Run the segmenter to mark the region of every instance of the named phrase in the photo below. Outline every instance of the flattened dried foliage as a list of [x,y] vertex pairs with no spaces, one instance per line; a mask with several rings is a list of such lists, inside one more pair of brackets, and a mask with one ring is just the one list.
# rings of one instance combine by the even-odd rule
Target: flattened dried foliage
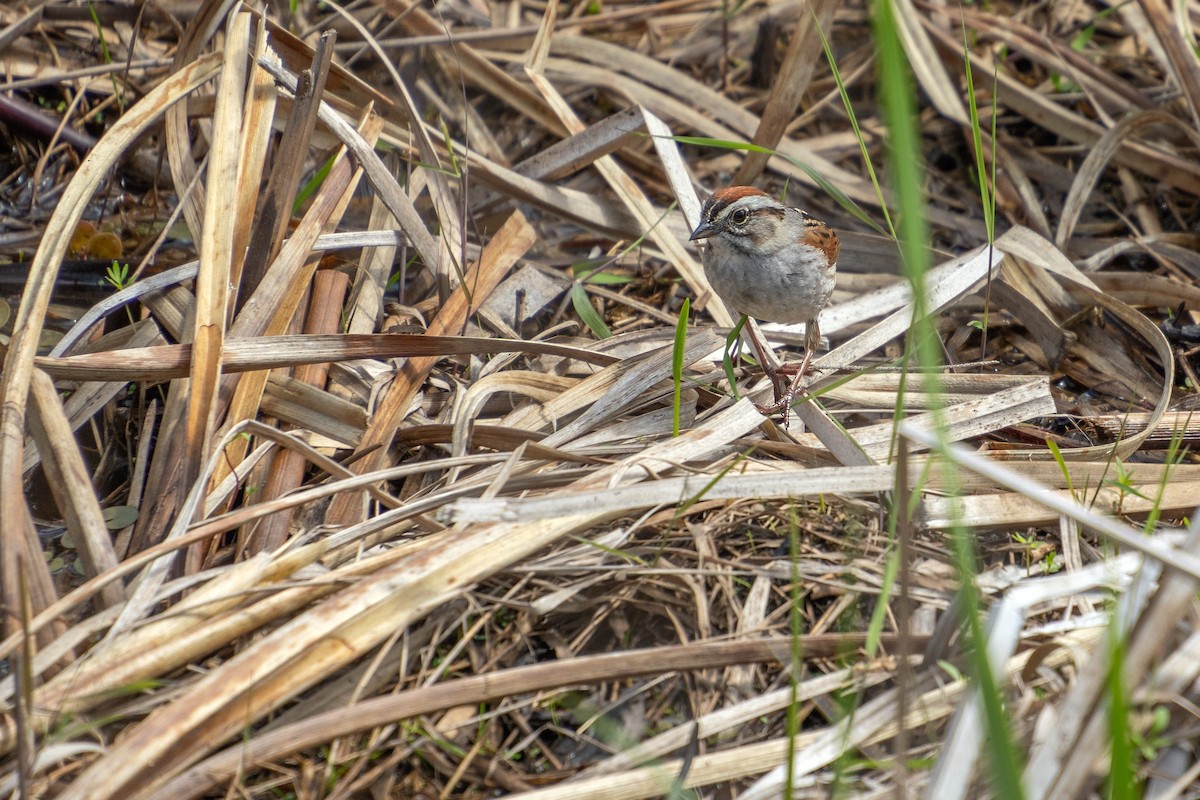
[[[1200,529],[1179,527],[1195,506],[1200,469],[1192,457],[1200,267],[1200,87],[1195,2],[935,7],[893,0],[901,37],[919,86],[935,264],[925,284],[948,364],[941,394],[925,394],[904,357],[914,305],[863,156],[883,174],[886,135],[876,104],[869,8],[830,2],[495,3],[273,3],[265,10],[214,0],[202,3],[5,6],[0,15],[5,74],[1,252],[9,259],[0,406],[0,521],[4,615],[0,786],[8,793],[61,798],[319,797],[779,797],[790,780],[797,796],[978,798],[989,793],[983,686],[971,675],[951,538],[966,526],[979,552],[973,583],[989,610],[986,650],[1024,767],[1026,797],[1067,799],[1105,792],[1111,747],[1159,798],[1197,794],[1186,750],[1200,664],[1195,602]],[[830,222],[844,239],[838,287],[821,327],[829,342],[787,429],[753,408],[770,386],[750,362],[734,364],[735,392],[720,359],[732,316],[711,293],[687,236],[699,213],[698,188],[755,182]],[[988,244],[967,103],[965,49],[969,54],[1001,233]],[[1107,722],[1113,673],[1124,683],[1128,718]],[[852,126],[821,42],[827,40],[861,134]],[[804,333],[766,325],[772,342],[798,347]],[[694,311],[685,342],[672,336],[685,297]],[[671,363],[685,365],[677,409]]]

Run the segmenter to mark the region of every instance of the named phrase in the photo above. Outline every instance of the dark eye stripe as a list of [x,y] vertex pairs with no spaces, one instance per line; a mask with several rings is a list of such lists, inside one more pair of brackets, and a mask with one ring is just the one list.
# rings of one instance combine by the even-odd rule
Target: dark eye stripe
[[705,203],[702,210],[702,216],[709,221],[714,221],[718,219],[729,205],[729,201],[712,196]]
[[[758,190],[747,189],[743,191],[725,191],[709,196],[702,205],[701,213],[703,220],[714,224],[724,219],[728,224],[741,225],[747,222],[750,214],[770,214],[782,219],[785,214],[785,209],[776,205],[761,205],[755,202],[750,209],[745,203],[729,212],[730,206],[736,206],[747,197],[769,196]],[[744,215],[737,219],[734,215]]]

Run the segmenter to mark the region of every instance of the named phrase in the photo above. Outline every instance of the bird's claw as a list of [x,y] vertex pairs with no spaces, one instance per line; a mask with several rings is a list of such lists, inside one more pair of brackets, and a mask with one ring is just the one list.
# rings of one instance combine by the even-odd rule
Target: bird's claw
[[[782,424],[785,429],[789,427],[791,406],[796,396],[803,393],[800,383],[802,378],[809,370],[810,352],[806,351],[805,356],[800,364],[784,364],[767,372],[773,386],[774,402],[769,405],[755,403],[756,409],[765,416],[770,416],[778,412],[783,411]],[[784,381],[783,376],[792,375],[792,381]]]

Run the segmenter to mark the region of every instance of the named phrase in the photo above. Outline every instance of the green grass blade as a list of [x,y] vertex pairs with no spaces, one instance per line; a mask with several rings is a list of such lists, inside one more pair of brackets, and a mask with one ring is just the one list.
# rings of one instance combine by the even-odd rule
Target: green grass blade
[[[87,5],[97,36],[103,58],[104,64],[113,64],[113,59],[108,47],[104,32],[104,27],[101,23],[95,4],[89,1]],[[119,113],[123,114],[125,110],[124,95],[121,85],[117,78],[116,73],[111,73],[110,78]]]
[[[873,610],[868,626],[864,649],[868,658],[874,658],[877,653],[887,619],[887,611],[898,576],[900,564],[899,549],[893,546],[888,553],[878,598]],[[891,514],[892,522],[888,525],[893,527],[896,516],[895,508]],[[890,536],[894,542],[896,532],[892,531]]]
[[693,495],[688,497],[681,497],[672,518],[677,520],[683,517],[694,504],[702,500],[710,490],[716,486],[728,473],[752,455],[755,451],[752,446],[746,453],[736,455],[729,464],[718,473]]
[[794,797],[796,743],[800,728],[799,705],[797,697],[798,687],[802,680],[804,619],[801,608],[802,581],[798,566],[800,557],[799,524],[794,505],[789,513],[789,563],[791,584],[789,594],[789,648],[790,652],[789,677],[789,688],[790,694],[786,717],[787,733],[787,754],[784,796],[789,800]]
[[1134,765],[1135,753],[1129,723],[1128,699],[1122,669],[1125,659],[1125,641],[1117,619],[1112,617],[1107,628],[1109,659],[1109,668],[1107,673],[1108,709],[1108,720],[1111,743],[1111,756],[1106,797],[1110,800],[1133,800],[1141,795],[1137,791]]
[[741,331],[747,320],[743,315],[738,322],[730,332],[726,339],[722,365],[731,393],[735,401],[740,399],[732,357],[732,353],[739,339]]
[[681,307],[675,333],[672,363],[672,371],[674,384],[673,405],[673,436],[678,437],[680,433],[680,414],[682,381],[684,362],[683,357],[686,343],[687,329],[690,312],[690,298],[685,298]]
[[853,200],[824,177],[820,172],[808,165],[792,157],[774,150],[750,143],[691,136],[672,136],[673,141],[681,143],[714,148],[746,151],[778,156],[788,161],[806,173],[818,186],[823,191],[832,198],[850,214],[882,235],[889,236],[888,232],[874,220]]
[[1046,445],[1064,478],[1066,487],[1070,493],[1074,496],[1075,492],[1072,484],[1070,472],[1061,451],[1055,442],[1050,439],[1046,439]]
[[995,129],[996,119],[995,108],[997,100],[997,87],[994,80],[992,96],[993,104],[992,127],[992,182],[989,182],[988,166],[984,156],[982,138],[972,66],[965,22],[962,18],[960,8],[960,18],[963,40],[963,52],[973,148],[984,218],[989,242],[995,242],[995,200],[993,191],[995,162]]
[[577,282],[572,286],[570,294],[572,303],[576,312],[581,319],[598,339],[610,338],[613,334],[592,304],[586,290],[582,284]]
[[641,246],[650,232],[656,229],[676,207],[676,203],[672,202],[650,228],[614,255],[577,262],[570,266],[571,275],[579,282],[611,285],[629,283],[633,278],[606,273],[603,271],[633,250]]
[[[929,231],[925,211],[923,160],[916,102],[916,89],[898,32],[891,0],[875,0],[871,5],[880,98],[889,139],[889,167],[898,214],[902,268],[912,287],[914,306],[912,342],[928,393],[935,394],[941,391],[940,375],[935,368],[941,361],[941,345],[929,311],[925,280],[928,264]],[[955,525],[951,535],[958,575],[963,621],[966,630],[972,677],[983,699],[987,760],[994,795],[1005,800],[1023,799],[1020,763],[1005,714],[1002,694],[988,659],[980,599],[974,583],[975,556],[973,539],[963,525]],[[936,430],[944,432],[940,404],[933,409]],[[944,474],[952,489],[954,472],[947,468]],[[944,433],[939,445],[945,446]]]
[[620,255],[586,260],[574,263],[569,268],[573,278],[591,284],[605,286],[630,284],[633,280],[633,276],[616,274],[603,271],[610,265],[619,259]]
[[846,112],[854,133],[864,163],[884,217],[887,230],[894,241],[898,237],[875,169],[850,99],[835,58],[825,33],[818,20],[815,9],[810,5],[809,10],[813,17],[815,28],[820,36],[826,59],[830,67]]
[[335,156],[330,156],[300,188],[294,201],[292,211],[293,215],[300,215],[306,203],[322,184],[326,178],[335,160]]

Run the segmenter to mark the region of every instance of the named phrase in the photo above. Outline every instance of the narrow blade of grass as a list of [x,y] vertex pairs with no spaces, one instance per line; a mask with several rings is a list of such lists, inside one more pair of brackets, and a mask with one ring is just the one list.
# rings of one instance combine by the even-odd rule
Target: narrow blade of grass
[[690,298],[685,298],[680,311],[675,333],[672,367],[674,385],[673,396],[673,436],[678,437],[680,433],[680,415],[682,380],[684,361],[684,354],[690,310]]
[[570,294],[572,303],[576,312],[596,337],[600,339],[610,338],[612,333],[592,304],[584,286],[580,283],[576,283],[572,286]]

